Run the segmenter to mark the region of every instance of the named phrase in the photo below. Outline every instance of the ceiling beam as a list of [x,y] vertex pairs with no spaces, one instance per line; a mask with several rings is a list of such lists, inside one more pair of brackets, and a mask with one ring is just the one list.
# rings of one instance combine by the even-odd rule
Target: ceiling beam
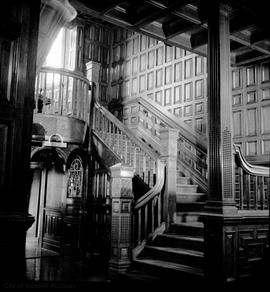
[[137,6],[138,8],[138,4],[135,6],[130,5],[130,9],[128,10],[128,14],[133,17],[133,26],[140,27],[146,25],[163,17],[169,15],[176,9],[181,7],[182,6],[186,5],[187,0],[179,2],[179,1],[172,2],[172,1],[167,5],[161,5],[160,3],[150,0],[145,0],[145,4],[149,5],[148,6],[146,10],[144,11],[140,9],[142,5],[139,6],[139,9],[135,7]]
[[250,37],[250,42],[253,44],[255,44],[264,40],[269,39],[270,35],[269,31],[266,31],[258,30],[254,32],[253,32]]
[[236,15],[238,16],[234,16],[230,21],[230,33],[234,33],[245,30],[246,29],[250,29],[248,28],[254,27],[254,23],[252,18],[247,16],[248,15]]
[[[230,35],[230,39],[235,42],[237,42],[254,50],[256,50],[265,54],[270,54],[270,49],[260,46],[257,44],[252,44],[251,39],[251,37],[244,34],[240,32],[236,32],[236,33]],[[195,49],[199,47],[208,43],[208,35],[207,30],[201,30],[201,31],[191,34],[191,39],[190,37],[192,49]]]
[[269,56],[260,52],[252,50],[249,51],[245,53],[236,55],[235,58],[235,64],[236,66],[245,65],[250,63],[253,62],[269,57]]
[[198,24],[195,24],[183,19],[178,17],[175,21],[169,21],[162,24],[162,28],[165,36],[167,39],[170,38],[171,38],[179,34],[181,34],[194,29],[198,28]]
[[234,41],[231,41],[230,44],[230,51],[232,52],[236,52],[240,50],[242,50],[247,47],[245,46],[244,45]]
[[204,29],[201,30],[195,33],[192,33],[190,39],[192,48],[194,49],[198,47],[202,46],[208,43],[208,30]]

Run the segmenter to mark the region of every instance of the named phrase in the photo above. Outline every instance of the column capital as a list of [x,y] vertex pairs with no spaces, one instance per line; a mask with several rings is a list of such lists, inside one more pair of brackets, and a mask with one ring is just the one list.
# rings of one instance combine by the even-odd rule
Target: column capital
[[232,12],[232,8],[230,3],[228,2],[230,1],[228,1],[222,0],[224,1],[220,1],[219,5],[220,13],[225,16],[229,16]]

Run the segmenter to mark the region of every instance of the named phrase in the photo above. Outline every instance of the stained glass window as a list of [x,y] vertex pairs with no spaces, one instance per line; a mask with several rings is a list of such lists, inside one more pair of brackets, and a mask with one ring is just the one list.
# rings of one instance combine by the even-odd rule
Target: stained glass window
[[82,193],[83,172],[83,167],[81,159],[78,157],[77,157],[72,161],[69,172],[68,187],[68,196],[69,198],[76,197],[81,197]]

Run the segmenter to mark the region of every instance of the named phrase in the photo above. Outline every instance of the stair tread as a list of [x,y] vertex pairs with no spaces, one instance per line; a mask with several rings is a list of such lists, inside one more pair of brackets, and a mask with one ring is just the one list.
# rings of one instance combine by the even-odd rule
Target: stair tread
[[171,223],[172,226],[183,226],[187,227],[191,226],[189,227],[203,228],[204,226],[202,222],[194,221],[190,221],[192,222],[181,222],[181,223],[179,222]]
[[194,214],[198,215],[202,215],[204,213],[202,211],[198,211],[194,210],[195,211],[179,211],[175,212],[176,216],[178,214],[182,215],[183,214],[187,214],[196,215]]
[[196,237],[188,235],[184,235],[169,233],[164,233],[159,235],[161,237],[165,237],[177,239],[182,239],[191,240],[199,242],[203,242],[203,238]]
[[187,184],[177,183],[177,186],[181,186],[190,187],[198,187],[198,185],[194,184]]
[[192,250],[183,248],[167,247],[154,246],[146,245],[145,248],[148,249],[163,251],[173,253],[189,255],[200,257],[204,257],[204,253],[196,250]]
[[205,193],[195,192],[185,192],[187,191],[183,192],[176,191],[177,196],[178,194],[181,195],[198,195],[196,196],[201,195],[207,195]]
[[205,201],[196,201],[192,202],[182,203],[182,204],[194,206],[197,205],[205,205]]
[[204,275],[203,270],[198,268],[192,267],[185,265],[177,263],[170,262],[154,259],[137,259],[133,261],[146,264],[153,266],[156,266],[164,268],[167,268],[183,272],[186,272],[191,274],[195,274],[201,276],[203,276]]

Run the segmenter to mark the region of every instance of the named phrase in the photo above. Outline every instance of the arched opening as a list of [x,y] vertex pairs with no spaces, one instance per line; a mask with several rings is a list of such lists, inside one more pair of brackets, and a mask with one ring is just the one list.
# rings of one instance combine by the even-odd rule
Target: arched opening
[[32,181],[29,202],[28,212],[35,217],[35,221],[27,233],[27,240],[26,257],[30,257],[36,255],[35,253],[42,247],[49,249],[56,252],[60,252],[61,240],[60,241],[62,220],[61,209],[63,207],[63,191],[65,183],[65,157],[62,151],[52,148],[42,147],[44,148],[38,148],[32,152],[31,164],[32,176]]

